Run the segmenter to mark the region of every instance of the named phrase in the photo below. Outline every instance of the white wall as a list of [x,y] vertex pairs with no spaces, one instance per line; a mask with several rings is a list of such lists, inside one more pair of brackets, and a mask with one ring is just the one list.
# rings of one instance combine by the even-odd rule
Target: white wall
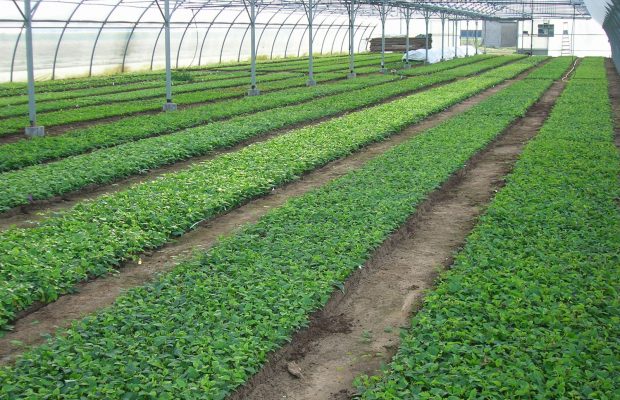
[[[611,57],[611,50],[607,36],[599,23],[595,19],[583,20],[576,20],[573,33],[573,20],[551,19],[534,20],[534,30],[533,45],[534,49],[548,49],[549,56],[559,56],[562,52],[563,30],[568,30],[568,39],[571,40],[571,34],[574,34],[574,42],[573,46],[575,55],[580,57],[589,56],[600,56]],[[519,47],[529,49],[532,40],[531,31],[531,21],[523,21],[519,23]],[[545,23],[553,24],[555,33],[553,37],[537,37],[538,29],[538,25]],[[523,35],[522,31],[528,31],[528,35]]]

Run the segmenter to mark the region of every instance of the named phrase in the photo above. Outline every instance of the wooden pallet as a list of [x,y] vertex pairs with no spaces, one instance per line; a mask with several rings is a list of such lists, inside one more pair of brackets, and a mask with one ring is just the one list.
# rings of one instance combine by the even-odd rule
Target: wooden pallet
[[[406,36],[401,36],[399,37],[385,37],[385,51],[396,52],[406,52]],[[415,37],[410,37],[410,45],[409,50],[415,50],[420,49],[425,47],[425,39],[424,35],[419,35]],[[370,52],[381,52],[381,38],[370,38]],[[429,35],[429,49],[432,48],[432,35]]]

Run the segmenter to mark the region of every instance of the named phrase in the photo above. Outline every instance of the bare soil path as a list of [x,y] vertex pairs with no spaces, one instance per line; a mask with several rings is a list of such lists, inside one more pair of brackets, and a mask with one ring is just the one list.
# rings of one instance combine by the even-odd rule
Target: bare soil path
[[420,133],[435,126],[444,121],[467,110],[517,80],[521,79],[527,75],[527,71],[517,77],[485,91],[445,110],[381,142],[370,145],[350,156],[336,161],[305,175],[299,180],[274,190],[270,195],[253,200],[238,208],[216,218],[198,225],[196,229],[157,250],[142,256],[139,262],[125,262],[118,270],[116,274],[100,277],[78,285],[75,293],[63,296],[56,301],[47,305],[37,304],[21,313],[16,320],[12,331],[6,333],[0,340],[0,365],[12,361],[28,347],[42,343],[45,335],[52,335],[57,329],[69,326],[72,321],[112,304],[117,297],[130,288],[144,284],[154,279],[157,274],[168,271],[173,268],[176,259],[190,255],[194,251],[211,247],[219,236],[232,234],[241,225],[254,222],[271,209],[281,205],[290,198],[319,187],[334,179],[362,166],[365,162]]
[[[404,226],[390,237],[377,251],[363,269],[356,272],[347,282],[345,294],[335,293],[325,309],[315,315],[309,328],[298,333],[291,343],[273,356],[264,369],[247,385],[233,395],[231,399],[292,399],[297,400],[348,399],[356,394],[352,386],[354,378],[361,374],[379,374],[381,365],[389,362],[399,345],[399,330],[408,326],[411,314],[420,306],[425,293],[432,288],[439,272],[451,265],[453,255],[464,243],[468,234],[495,194],[503,185],[503,179],[511,170],[527,141],[536,135],[566,83],[559,80],[523,118],[517,121],[489,146],[473,158],[468,165],[429,197]],[[296,378],[286,370],[292,361],[301,370],[302,378]]]

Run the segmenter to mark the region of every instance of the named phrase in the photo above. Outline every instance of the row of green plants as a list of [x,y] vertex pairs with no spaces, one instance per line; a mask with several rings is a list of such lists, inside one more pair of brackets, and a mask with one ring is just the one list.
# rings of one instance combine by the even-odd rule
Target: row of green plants
[[385,76],[371,76],[353,80],[342,80],[309,88],[291,88],[258,96],[229,99],[179,110],[173,113],[162,113],[127,117],[116,121],[70,130],[63,134],[31,139],[26,139],[0,146],[0,170],[14,169],[52,159],[81,153],[94,149],[112,146],[148,137],[166,134],[236,116],[304,102],[321,97],[393,81],[395,77]]
[[[375,63],[381,59],[381,55],[376,53],[355,54],[355,60],[359,61],[360,65],[367,65],[369,61]],[[258,63],[256,66],[256,72],[274,72],[281,71],[284,65],[280,63]],[[230,65],[215,67],[214,70],[227,72],[244,71],[250,71],[250,65],[248,64],[241,65],[237,64],[232,64]],[[292,60],[286,64],[286,68],[293,69],[297,69],[305,72],[308,68],[308,58],[303,58],[305,59]],[[335,58],[333,64],[339,64],[345,67],[349,66],[349,57],[340,55]],[[393,54],[388,54],[388,58],[393,61],[398,61],[400,58]],[[319,67],[326,64],[320,62],[320,59],[315,59],[314,66]]]
[[41,221],[35,228],[10,228],[0,233],[0,262],[3,267],[0,271],[0,325],[5,326],[18,311],[27,307],[36,301],[49,302],[70,290],[76,282],[108,272],[122,261],[136,256],[145,250],[155,248],[184,233],[197,223],[231,209],[252,198],[269,192],[272,188],[296,179],[303,173],[348,154],[371,142],[380,140],[428,116],[513,76],[530,67],[529,62],[492,71],[492,76],[482,75],[453,83],[305,128],[299,129],[267,141],[248,146],[235,153],[225,154],[203,163],[195,164],[186,170],[164,175],[156,180],[132,186],[128,189],[81,203],[67,211]]
[[[339,64],[325,65],[318,65],[313,68],[315,72],[327,72],[339,70],[349,71],[349,60],[348,58],[340,60]],[[374,71],[378,71],[380,67],[380,55],[376,55],[375,57],[358,60],[356,58],[354,66],[356,73],[359,68],[368,67],[374,67]],[[400,68],[403,64],[401,60],[402,55],[399,53],[389,53],[385,55],[385,63],[392,65],[390,66]],[[289,68],[290,71],[302,72],[307,73],[308,69],[308,63],[307,62],[297,65],[291,65]],[[266,67],[261,67],[257,70],[264,72],[277,72],[282,69],[278,66],[264,66]]]
[[[490,58],[497,57],[493,55],[485,55],[481,54],[475,56],[463,58],[457,58],[453,59],[448,62],[442,62],[434,64],[436,68],[436,72],[438,72],[449,68],[450,65],[458,66],[463,65],[470,64],[474,60],[482,61]],[[408,76],[415,76],[420,74],[420,68],[412,68],[408,69],[403,69],[397,72],[401,75]],[[510,57],[516,60],[525,57],[522,55],[506,55],[505,57]]]
[[[161,79],[122,84],[112,84],[105,86],[89,87],[63,91],[53,91],[40,93],[36,93],[37,106],[50,102],[69,99],[78,99],[84,97],[105,95],[115,93],[122,93],[137,90],[161,88],[163,86]],[[182,81],[176,79],[177,74],[173,74],[173,92],[177,86],[193,82],[208,82],[241,78],[250,76],[245,72],[214,72],[210,71],[202,74],[192,73],[189,78]],[[5,96],[0,99],[0,107],[14,106],[28,103],[28,95],[17,95],[15,96]],[[299,73],[293,72],[291,76]]]
[[[118,93],[122,96],[128,92],[141,90],[152,89],[151,93],[146,92],[152,97],[156,95],[164,95],[164,81],[160,79],[150,80],[124,84],[115,84],[82,89],[66,90],[59,92],[51,92],[37,93],[37,112],[44,111],[51,106],[46,103],[55,101],[107,95]],[[249,73],[245,71],[235,71],[223,72],[198,70],[200,71],[185,71],[184,74],[188,74],[189,78],[184,80],[179,79],[181,72],[173,73],[173,95],[180,92],[193,90],[189,88],[202,88],[234,86],[243,84],[247,85],[249,81]],[[16,113],[14,106],[23,105],[29,102],[27,94],[17,96],[5,96],[0,99],[0,116],[5,116]],[[259,81],[264,82],[274,80],[273,76],[285,76],[289,72],[289,77],[298,76],[304,76],[305,71],[295,72],[282,67],[283,71],[259,74]],[[329,70],[341,70],[345,67],[337,60],[330,60],[326,59],[315,68],[315,72],[332,72]],[[363,67],[361,73],[376,72],[376,68]],[[74,103],[63,103],[69,106],[83,105],[78,101]],[[393,63],[392,67],[399,68],[400,64]],[[208,82],[206,86],[202,86],[199,82]],[[23,112],[28,112],[26,107]],[[109,100],[114,101],[115,97]],[[225,82],[229,80],[234,82]]]
[[603,59],[585,59],[559,99],[538,136],[527,145],[505,187],[498,193],[472,233],[449,272],[444,273],[436,290],[426,298],[423,308],[413,319],[410,330],[403,335],[400,349],[383,377],[359,379],[363,399],[428,399],[432,398],[481,399],[617,399],[619,393],[620,355],[620,214],[618,210],[620,158],[613,141],[614,133]]
[[568,73],[570,69],[569,68],[575,61],[574,57],[566,56],[559,57],[555,57],[554,68],[540,69],[537,70],[528,75],[528,79],[552,79],[557,76],[563,72]]
[[[289,341],[295,331],[307,325],[309,314],[323,306],[336,288],[340,287],[350,273],[362,266],[376,248],[415,211],[416,206],[480,149],[484,147],[543,93],[552,81],[532,80],[516,84],[488,99],[462,117],[419,135],[375,158],[361,168],[319,189],[293,199],[233,236],[222,239],[214,248],[176,266],[174,270],[148,285],[133,289],[118,299],[112,307],[77,322],[64,334],[25,354],[13,366],[0,369],[1,393],[10,398],[94,398],[223,399],[260,369],[269,353]],[[301,130],[300,134],[276,139],[274,155],[235,170],[235,156],[225,157],[230,172],[224,176],[214,175],[213,189],[225,194],[231,181],[248,179],[248,171],[261,170],[265,190],[282,181],[285,174],[300,174],[316,165],[311,158],[332,148],[335,142],[357,146],[386,137],[413,122],[410,112],[428,105],[438,110],[448,105],[439,99],[446,96],[455,101],[463,98],[457,92],[481,90],[499,82],[498,78],[482,76],[450,85],[433,93],[424,93],[329,123],[321,128]],[[267,172],[274,164],[284,169],[274,175]],[[483,125],[479,123],[479,112],[490,116]]]
[[[97,148],[108,147],[156,135],[166,134],[233,116],[275,108],[308,101],[319,97],[341,93],[394,81],[399,77],[376,75],[346,81],[340,81],[301,90],[296,88],[254,97],[224,101],[178,111],[173,114],[143,115],[87,128],[83,128],[68,132],[63,135],[23,140],[0,147],[0,171],[5,171],[39,163],[43,161],[78,154]],[[468,75],[509,62],[509,59],[496,58],[477,64],[472,68],[463,67],[442,73],[441,80],[446,81],[454,78]],[[403,87],[418,87],[415,81],[404,84]],[[399,81],[399,84],[389,85],[394,88],[399,88],[404,81]],[[426,70],[431,73],[434,67],[430,66]]]
[[69,193],[93,184],[106,184],[159,167],[192,157],[204,155],[222,148],[233,146],[243,141],[269,132],[371,105],[388,98],[452,80],[452,75],[446,77],[440,73],[399,81],[395,83],[365,87],[291,106],[281,107],[192,128],[162,136],[135,141],[48,163],[33,166],[0,174],[0,212],[31,202]]
[[[163,71],[154,71],[116,74],[92,77],[63,79],[37,82],[36,87],[38,93],[44,93],[52,91],[62,91],[78,89],[91,88],[103,86],[118,85],[153,80],[161,80],[163,76]],[[26,95],[26,83],[20,82],[18,83],[6,83],[0,84],[0,96],[3,97],[7,96]],[[173,77],[183,80],[187,73],[192,75],[196,74],[211,73],[215,65],[210,67],[193,68],[173,70]],[[342,56],[325,56],[317,59],[317,64],[334,62],[335,63],[342,63]],[[283,65],[299,61],[297,58],[287,59],[277,61]],[[361,54],[356,56],[363,60],[369,58],[376,58],[376,55],[370,54]],[[264,63],[269,61],[260,61],[259,64]]]
[[[157,87],[96,95],[91,93],[77,98],[60,99],[36,104],[39,116],[47,112],[59,110],[71,110],[77,113],[84,107],[102,104],[117,103],[154,98],[158,98],[158,102],[162,103],[165,93],[165,83],[160,81]],[[249,79],[246,75],[241,77],[204,81],[200,80],[173,86],[174,98],[183,93],[219,89],[228,89],[215,91],[219,93],[232,93],[231,97],[243,94],[243,89],[247,90]],[[27,103],[11,106],[0,107],[0,118],[14,116],[22,116],[28,113]],[[303,78],[302,74],[283,72],[259,76],[259,82],[263,83],[288,79]],[[70,92],[61,92],[63,95]],[[148,81],[149,85],[153,83]]]
[[[109,117],[124,116],[142,112],[160,110],[162,106],[162,98],[156,96],[162,89],[147,89],[145,98],[143,92],[127,92],[123,94],[112,94],[98,98],[93,96],[80,101],[73,100],[61,101],[42,105],[44,113],[38,115],[37,120],[39,125],[50,127],[95,120]],[[173,95],[174,102],[180,105],[184,105],[245,96],[249,83],[249,78],[238,78],[234,80],[217,81],[212,83],[193,83],[182,86]],[[262,92],[305,86],[307,81],[307,76],[285,74],[261,75],[259,86]],[[0,136],[13,134],[21,132],[28,122],[27,105],[16,107],[20,113],[8,106],[5,114],[12,115],[0,120]],[[315,81],[321,82],[345,78],[344,72],[331,72],[325,71],[315,76]],[[359,74],[376,72],[377,68],[373,66],[359,68]],[[327,70],[339,70],[341,66],[332,67]],[[226,88],[226,90],[208,90],[215,88]]]
[[[128,96],[126,92],[145,91],[144,97],[162,96],[165,92],[164,83],[161,79],[124,84],[118,84],[82,89],[37,93],[37,112],[43,112],[53,107],[60,108],[82,106],[89,104],[97,104],[117,99],[103,96],[117,93],[121,96]],[[240,72],[186,71],[190,79],[183,80],[177,79],[177,74],[173,74],[173,95],[184,92],[206,88],[225,87],[240,85],[248,85],[249,79],[249,73],[245,71]],[[20,95],[18,96],[5,96],[0,99],[0,116],[6,116],[27,113],[27,108],[14,106],[24,105],[28,103],[28,95]],[[287,71],[259,74],[259,81],[264,82],[277,79],[278,76],[288,77],[303,76],[305,71],[295,72]],[[347,67],[333,61],[320,63],[314,71],[318,72],[330,72],[340,70]],[[363,67],[361,73],[376,72],[377,68]],[[79,101],[85,101],[84,97],[92,98],[91,102],[83,104]],[[107,98],[106,100],[94,103],[99,97]],[[400,64],[392,63],[391,67],[400,68]],[[58,104],[45,104],[54,101]],[[76,99],[74,103],[67,99]],[[206,86],[200,82],[207,82]]]
[[[67,125],[72,123],[94,121],[103,118],[125,116],[143,112],[161,110],[163,99],[150,97],[145,99],[129,99],[119,102],[112,101],[107,104],[101,104],[84,107],[71,108],[52,110],[37,116],[38,125],[49,127]],[[240,79],[237,86],[218,90],[193,90],[189,92],[175,94],[173,98],[176,104],[185,105],[242,97],[246,95],[249,81],[244,82]],[[269,82],[264,82],[260,86],[262,92],[269,92],[292,88],[304,87],[307,81],[307,77],[297,76],[295,77],[276,77],[272,80],[268,78]],[[0,137],[21,132],[28,123],[28,114],[0,119]],[[315,78],[318,82],[334,80],[344,77],[339,73],[325,73]],[[111,99],[118,95],[109,95]],[[130,92],[126,97],[132,97]]]

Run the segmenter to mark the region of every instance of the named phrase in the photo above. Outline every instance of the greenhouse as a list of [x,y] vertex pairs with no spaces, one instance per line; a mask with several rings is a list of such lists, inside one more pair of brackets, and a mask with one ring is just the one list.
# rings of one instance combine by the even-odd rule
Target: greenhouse
[[0,0],[0,253],[0,399],[286,399],[305,400],[522,399],[619,399],[620,389],[620,0]]

